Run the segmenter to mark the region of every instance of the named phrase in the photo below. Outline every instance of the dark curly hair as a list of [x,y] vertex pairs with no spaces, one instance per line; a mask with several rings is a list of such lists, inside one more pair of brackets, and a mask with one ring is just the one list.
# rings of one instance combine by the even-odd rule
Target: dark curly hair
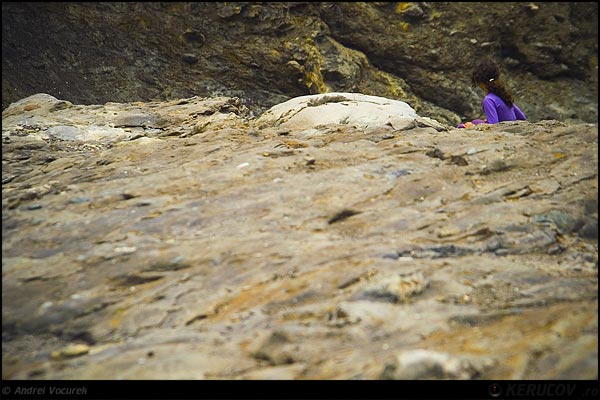
[[476,85],[483,84],[489,92],[494,93],[504,101],[508,107],[512,107],[514,102],[512,96],[499,79],[500,75],[500,71],[497,65],[492,60],[486,59],[481,61],[472,74],[472,82]]

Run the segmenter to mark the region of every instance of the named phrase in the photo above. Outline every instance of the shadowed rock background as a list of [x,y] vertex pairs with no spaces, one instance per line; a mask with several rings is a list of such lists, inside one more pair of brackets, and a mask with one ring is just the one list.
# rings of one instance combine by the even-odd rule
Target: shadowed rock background
[[598,4],[590,2],[498,3],[423,2],[321,3],[295,2],[267,3],[234,2],[226,3],[29,3],[15,2],[2,4],[2,107],[34,93],[45,93],[79,104],[177,99],[195,96],[237,96],[257,115],[273,105],[299,95],[332,92],[356,92],[406,101],[420,114],[454,125],[461,120],[481,117],[481,92],[470,85],[470,73],[480,58],[490,56],[501,64],[507,85],[530,120],[552,119],[597,122],[598,49],[597,44]]

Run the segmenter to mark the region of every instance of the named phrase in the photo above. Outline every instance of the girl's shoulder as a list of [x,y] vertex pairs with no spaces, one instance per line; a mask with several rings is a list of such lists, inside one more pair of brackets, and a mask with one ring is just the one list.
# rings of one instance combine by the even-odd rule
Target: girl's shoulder
[[486,99],[494,100],[502,99],[499,96],[491,92],[490,92],[483,98]]
[[505,104],[503,100],[497,95],[493,93],[490,92],[484,97],[483,102],[486,103],[492,104],[497,106]]

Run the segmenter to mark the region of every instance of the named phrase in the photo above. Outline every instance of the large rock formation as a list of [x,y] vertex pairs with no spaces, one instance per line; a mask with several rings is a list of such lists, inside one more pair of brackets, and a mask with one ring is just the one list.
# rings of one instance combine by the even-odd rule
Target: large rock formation
[[237,97],[257,115],[274,105],[298,96],[330,92],[355,92],[405,101],[421,115],[452,125],[481,116],[481,92],[470,85],[470,72],[482,57],[491,57],[501,64],[506,82],[520,106],[532,122],[549,119],[597,122],[598,71],[597,67],[598,5],[594,2],[513,3],[419,2],[398,3],[380,2],[303,2],[257,3],[246,2],[194,3],[177,2],[165,3],[116,2],[46,3],[6,2],[2,4],[2,107],[39,91],[79,104],[163,100],[175,100],[179,98],[224,96]]
[[[364,126],[343,123],[296,126],[255,119],[240,99],[191,97],[179,100],[81,105],[39,93],[4,109],[2,128],[2,379],[598,379],[598,169],[598,124],[571,124],[553,120],[508,122],[460,130],[420,125],[418,113],[409,125],[393,126],[385,116]],[[325,106],[330,94],[310,99]],[[338,99],[355,96],[340,92]]]

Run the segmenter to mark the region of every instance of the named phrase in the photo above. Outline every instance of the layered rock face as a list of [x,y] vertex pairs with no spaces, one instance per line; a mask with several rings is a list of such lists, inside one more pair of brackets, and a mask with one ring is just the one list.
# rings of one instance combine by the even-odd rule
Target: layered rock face
[[[2,379],[598,379],[598,200],[598,124],[566,123],[554,120],[506,122],[457,130],[426,117],[405,103],[342,92],[292,99],[255,118],[239,98],[195,96],[178,100],[80,105],[44,93],[25,98],[4,109],[2,117],[2,257]],[[339,121],[339,106],[357,110]],[[401,113],[389,115],[388,106]]]
[[417,2],[398,3],[378,2],[186,3],[182,2],[162,3],[30,3],[8,2],[2,5],[2,107],[39,91],[78,104],[101,104],[106,102],[161,101],[197,96],[208,97],[222,96],[237,97],[258,116],[272,106],[298,96],[331,92],[353,92],[405,101],[420,114],[454,126],[462,120],[481,117],[481,92],[470,84],[471,71],[483,57],[491,57],[500,64],[507,87],[512,91],[519,106],[532,122],[548,119],[596,122],[598,89],[597,38],[598,5],[593,2],[513,3]]

